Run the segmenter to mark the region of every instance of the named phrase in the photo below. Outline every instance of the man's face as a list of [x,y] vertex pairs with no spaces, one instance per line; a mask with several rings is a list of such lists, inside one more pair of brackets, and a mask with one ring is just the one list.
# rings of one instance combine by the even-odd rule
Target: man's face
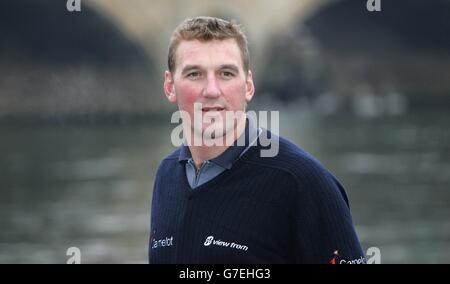
[[[191,117],[188,121],[183,120],[185,130],[189,129],[197,135],[202,135],[205,130],[217,129],[216,135],[221,136],[235,129],[236,123],[225,125],[226,117],[225,112],[245,112],[246,104],[253,98],[254,88],[251,71],[245,73],[240,49],[234,39],[203,41],[194,40],[181,42],[176,51],[176,64],[174,74],[166,70],[164,88],[167,97],[170,102],[178,105],[179,109]],[[201,103],[202,109],[197,110],[197,114],[201,114],[204,118],[201,127],[194,127],[194,103]]]

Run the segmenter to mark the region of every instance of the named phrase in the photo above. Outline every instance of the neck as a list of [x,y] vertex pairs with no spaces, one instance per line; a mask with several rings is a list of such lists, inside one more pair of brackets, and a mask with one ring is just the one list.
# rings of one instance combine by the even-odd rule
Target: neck
[[[227,133],[225,136],[215,139],[215,142],[222,142],[220,143],[215,143],[211,146],[205,145],[198,146],[194,146],[194,143],[191,143],[189,147],[192,157],[198,170],[200,168],[204,161],[212,159],[220,155],[227,150],[230,145],[232,144],[244,133],[246,124],[246,115],[244,115],[233,130],[230,130],[234,133]],[[224,138],[228,135],[233,135],[234,139],[233,139],[231,144]],[[190,136],[193,137],[194,133]]]

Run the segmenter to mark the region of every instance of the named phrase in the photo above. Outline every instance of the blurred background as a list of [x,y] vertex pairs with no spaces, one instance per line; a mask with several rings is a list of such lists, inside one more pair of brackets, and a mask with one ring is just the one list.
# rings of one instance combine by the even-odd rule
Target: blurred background
[[450,0],[381,0],[381,12],[368,12],[365,0],[238,0],[222,1],[190,0],[81,0],[81,12],[68,12],[65,0],[1,0],[0,8],[0,263],[65,263],[69,257],[65,252],[70,246],[81,249],[81,263],[146,263],[147,259],[150,203],[155,172],[160,160],[174,149],[170,142],[172,105],[167,103],[162,90],[163,73],[166,68],[168,42],[172,31],[184,18],[200,15],[209,15],[236,20],[246,27],[250,43],[251,65],[256,82],[256,94],[250,110],[280,110],[280,133],[317,157],[346,186],[354,221],[364,249],[374,246],[381,249],[381,263],[450,263],[450,257],[450,101]]

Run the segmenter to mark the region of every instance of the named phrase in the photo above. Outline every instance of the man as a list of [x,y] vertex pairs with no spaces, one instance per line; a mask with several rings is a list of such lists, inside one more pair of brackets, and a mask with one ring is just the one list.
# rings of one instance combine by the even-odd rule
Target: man
[[[245,113],[246,105],[253,99],[254,89],[252,73],[249,69],[249,57],[246,38],[240,26],[221,19],[209,17],[199,17],[185,21],[175,30],[170,43],[168,60],[169,70],[165,72],[164,91],[170,103],[177,104],[181,113],[184,138],[184,144],[162,161],[155,179],[152,204],[149,255],[149,263],[338,263],[365,258],[354,230],[344,189],[334,177],[315,159],[295,145],[265,129],[257,128],[254,119],[250,119]],[[276,155],[260,155],[267,146],[260,142],[267,136],[279,146]]]

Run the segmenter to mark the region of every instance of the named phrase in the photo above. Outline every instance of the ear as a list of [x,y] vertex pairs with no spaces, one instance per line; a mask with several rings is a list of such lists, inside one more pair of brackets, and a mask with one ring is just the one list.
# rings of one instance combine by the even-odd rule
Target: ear
[[169,71],[165,71],[164,86],[164,91],[167,98],[170,103],[175,104],[176,104],[177,101],[175,92],[173,76],[171,72]]
[[247,75],[246,84],[246,88],[245,99],[247,103],[251,101],[253,97],[255,90],[252,73],[251,70],[249,70]]

